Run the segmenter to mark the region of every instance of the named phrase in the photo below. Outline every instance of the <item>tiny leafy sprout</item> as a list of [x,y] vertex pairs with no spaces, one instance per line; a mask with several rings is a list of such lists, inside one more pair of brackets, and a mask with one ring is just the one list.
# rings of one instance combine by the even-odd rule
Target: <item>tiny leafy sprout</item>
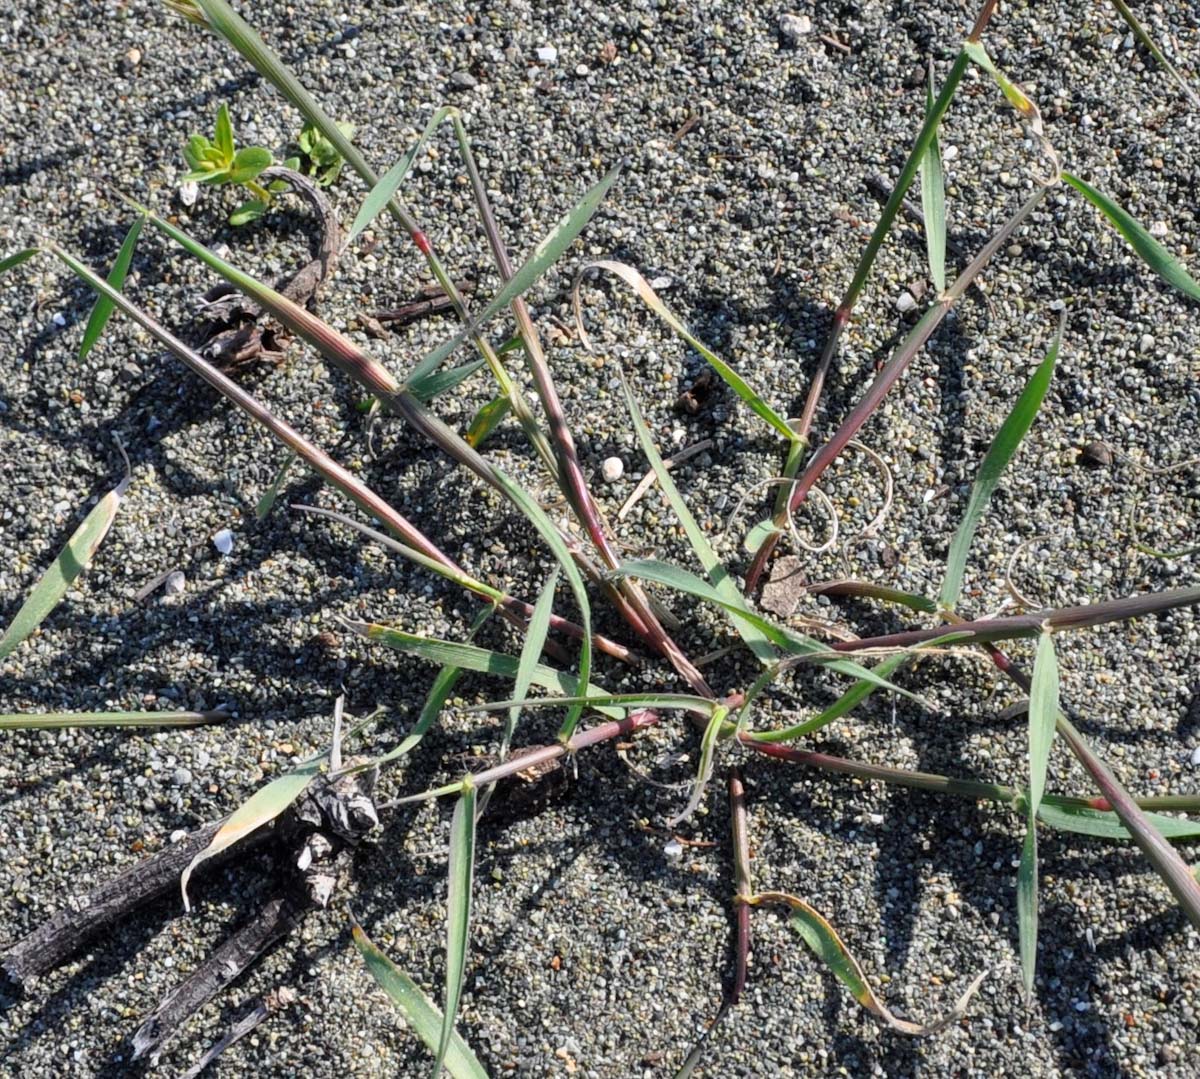
[[235,149],[232,125],[227,104],[222,103],[218,111],[213,139],[197,134],[191,136],[184,148],[184,156],[190,171],[183,177],[184,181],[218,185],[228,184],[244,186],[254,196],[234,209],[228,220],[236,226],[248,223],[262,216],[271,204],[272,192],[255,181],[260,173],[272,164],[273,158],[269,150],[262,147],[252,146]]
[[[304,158],[303,162],[297,158],[295,167],[298,171],[302,163],[307,175],[314,178],[319,186],[327,187],[336,181],[345,161],[335,145],[311,122],[305,124],[297,138],[297,144]],[[356,135],[356,126],[346,121],[337,121],[338,130],[349,140]]]

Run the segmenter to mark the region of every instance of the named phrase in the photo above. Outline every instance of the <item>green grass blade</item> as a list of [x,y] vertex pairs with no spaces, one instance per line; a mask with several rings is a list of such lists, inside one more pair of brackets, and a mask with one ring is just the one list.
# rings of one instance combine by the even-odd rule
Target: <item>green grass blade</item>
[[455,388],[479,370],[484,364],[485,360],[479,359],[445,371],[436,372],[424,380],[410,384],[409,389],[412,394],[426,404],[439,395]]
[[[495,472],[497,482],[512,502],[526,516],[550,549],[565,573],[579,609],[583,633],[580,643],[579,682],[586,685],[590,676],[592,651],[591,640],[591,616],[590,605],[583,579],[562,536],[548,516],[526,491],[497,468]],[[572,705],[557,735],[562,742],[569,740],[582,713],[582,706]]]
[[1051,633],[1043,632],[1040,637],[1035,660],[1028,712],[1029,724],[1029,759],[1030,779],[1027,800],[1027,829],[1018,871],[1017,903],[1019,940],[1024,989],[1028,999],[1032,993],[1036,966],[1038,923],[1038,870],[1036,825],[1038,813],[1044,793],[1050,751],[1054,736],[1059,706],[1059,672]]
[[[1105,839],[1127,841],[1132,839],[1131,833],[1121,822],[1114,811],[1059,802],[1046,795],[1038,811],[1038,819],[1043,823],[1058,830]],[[1180,840],[1200,838],[1200,821],[1148,812],[1144,815],[1164,838]]]
[[1066,315],[1060,319],[1058,330],[1045,358],[1033,374],[997,433],[982,462],[975,480],[964,516],[950,546],[945,577],[939,599],[943,609],[953,609],[959,599],[968,553],[976,531],[1000,478],[1034,421],[1048,389],[1059,352]]
[[857,1002],[891,1029],[913,1036],[930,1035],[953,1023],[963,1015],[966,1005],[986,975],[986,971],[973,981],[947,1014],[929,1024],[921,1025],[896,1017],[872,990],[860,965],[841,940],[831,924],[809,904],[795,897],[778,893],[767,893],[759,898],[786,902],[792,909],[789,924],[830,971],[851,993]]
[[[433,1053],[438,1051],[444,1016],[409,976],[394,965],[391,961],[367,936],[356,923],[352,931],[355,945],[365,960],[368,970],[394,1003],[399,1007],[409,1025]],[[452,1032],[444,1058],[444,1065],[454,1079],[488,1079],[486,1071],[465,1042],[456,1032]]]
[[409,383],[416,381],[436,370],[464,342],[477,334],[483,326],[531,288],[552,265],[561,257],[583,230],[618,177],[621,167],[617,165],[595,184],[534,249],[531,255],[470,324],[421,360],[409,376]]
[[[114,289],[121,290],[130,267],[137,243],[145,221],[144,217],[139,215],[134,220],[122,244],[107,280]],[[79,359],[84,359],[99,339],[115,308],[113,302],[102,294],[97,297],[83,335],[79,353]]]
[[1200,106],[1200,99],[1189,82],[1169,61],[1131,9],[1123,0],[1113,0],[1113,4],[1134,33],[1150,52],[1156,61],[1176,82],[1193,106]]
[[[927,252],[931,277],[938,296],[946,289],[945,267],[946,221],[944,181],[940,148],[935,126],[932,137],[921,158],[919,169],[920,183]],[[927,92],[926,123],[935,110],[935,99],[933,83],[933,73],[931,67]]]
[[255,511],[256,519],[261,521],[270,513],[288,473],[297,456],[294,452],[289,451],[282,461],[271,484],[257,503]]
[[0,274],[1,274],[22,264],[27,261],[40,252],[41,248],[31,247],[13,253],[0,260]]
[[606,715],[617,705],[622,713],[632,709],[686,710],[709,717],[718,706],[712,699],[695,695],[655,692],[615,694],[601,690],[585,697],[580,696],[561,698],[530,698],[523,700],[504,700],[472,706],[468,711],[500,711],[518,705],[523,708],[560,707],[566,704],[585,705]]
[[1117,203],[1076,176],[1064,171],[1062,175],[1063,179],[1078,191],[1107,218],[1135,252],[1161,277],[1171,285],[1191,298],[1200,300],[1200,286],[1188,273],[1182,264],[1162,245],[1131,215]]
[[585,265],[577,277],[572,291],[577,324],[582,329],[582,317],[579,295],[579,286],[582,274],[591,269],[598,269],[613,274],[627,284],[650,310],[655,314],[676,334],[700,354],[743,402],[757,415],[789,443],[797,442],[798,436],[789,424],[731,367],[690,332],[684,323],[666,306],[639,272],[627,264],[609,260],[600,260]]
[[[547,580],[536,602],[519,659],[518,672],[514,683],[513,698],[519,700],[526,698],[548,634],[558,576],[557,568]],[[504,759],[519,721],[520,706],[510,708],[501,741],[499,756]]]
[[[451,664],[474,672],[490,674],[507,679],[516,679],[520,663],[517,657],[466,644],[410,634],[381,625],[347,622],[346,627],[374,642],[444,665]],[[585,699],[578,696],[582,683],[576,676],[538,663],[533,670],[531,681],[535,685],[576,701]],[[587,699],[606,697],[608,691],[589,682],[586,687]],[[622,718],[625,710],[601,705],[594,710],[615,719]],[[553,701],[541,700],[540,704],[553,704]]]
[[[742,608],[746,608],[746,602],[687,506],[659,452],[627,380],[622,371],[621,380],[628,410],[640,444],[659,482],[659,486],[679,521],[697,558],[716,590],[730,602]],[[747,646],[762,664],[772,664],[776,655],[768,638],[760,628],[732,611],[730,616],[735,628]]]
[[701,743],[701,753],[696,776],[689,799],[683,810],[667,821],[667,827],[672,828],[692,815],[700,804],[713,770],[716,745],[729,709],[717,706],[713,711],[704,732]]
[[445,1002],[440,1039],[432,1075],[433,1079],[439,1079],[455,1030],[454,1022],[461,997],[469,939],[474,861],[477,792],[474,786],[467,784],[456,804],[451,825],[447,910],[447,958]]
[[976,41],[966,41],[963,46],[963,52],[975,63],[991,76],[1011,106],[1041,134],[1042,126],[1040,112],[1033,101],[1020,86],[1012,81],[994,64],[983,45]]
[[473,418],[464,437],[466,442],[472,447],[478,449],[511,410],[511,400],[506,396],[498,396],[481,407]]
[[451,114],[457,114],[459,110],[451,106],[443,106],[436,111],[411,149],[384,174],[368,193],[355,217],[344,245],[349,246],[363,230],[368,227],[393,198],[410,171],[418,154],[435,132],[438,126]]
[[53,729],[71,729],[83,727],[188,727],[221,722],[229,718],[229,714],[219,709],[205,712],[143,712],[133,711],[54,713],[39,714],[29,713],[0,714],[0,730]]
[[[814,733],[850,712],[878,687],[875,683],[859,680],[829,707],[805,722],[784,729],[751,733],[747,736],[755,741],[770,742],[780,742],[793,740]],[[912,657],[903,653],[884,658],[872,671],[880,679],[886,679]]]
[[[914,657],[910,654],[901,653],[884,659],[872,670],[878,681],[874,682],[859,680],[832,705],[804,723],[783,729],[753,733],[747,736],[756,742],[778,742],[789,741],[813,733],[845,715],[858,705],[901,665]],[[925,647],[932,648],[957,640],[960,636],[955,630],[928,642]]]
[[236,843],[259,828],[273,820],[293,803],[319,774],[328,756],[326,752],[310,758],[295,769],[273,780],[259,789],[226,819],[207,847],[196,855],[182,873],[180,883],[185,909],[191,911],[187,888],[191,875],[198,866]]
[[881,678],[872,671],[855,662],[845,663],[841,658],[827,657],[821,643],[774,624],[751,610],[739,600],[732,599],[690,572],[669,564],[649,559],[627,561],[611,573],[612,577],[631,576],[656,583],[724,607],[755,627],[773,644],[794,656],[820,655],[813,661],[840,673],[865,680],[898,693],[923,705],[927,703],[917,696]]
[[[428,694],[417,721],[407,736],[395,747],[373,761],[372,766],[379,767],[386,765],[406,754],[416,747],[433,725],[455,687],[465,672],[463,667],[446,663],[439,672]],[[494,612],[495,608],[484,608],[477,615],[468,633],[468,642],[475,637],[479,630]]]
[[1022,971],[1022,983],[1026,999],[1031,999],[1036,968],[1039,917],[1038,904],[1038,861],[1036,828],[1034,823],[1029,823],[1023,843],[1018,869],[1016,899],[1018,924],[1019,952]]
[[59,602],[88,565],[108,532],[117,514],[120,502],[129,482],[128,477],[106,494],[89,513],[69,539],[55,560],[33,589],[0,639],[0,660],[4,659],[35,630]]
[[1028,711],[1030,776],[1029,797],[1031,815],[1036,812],[1044,794],[1050,749],[1053,741],[1059,706],[1059,671],[1052,636],[1048,631],[1040,635],[1034,666]]

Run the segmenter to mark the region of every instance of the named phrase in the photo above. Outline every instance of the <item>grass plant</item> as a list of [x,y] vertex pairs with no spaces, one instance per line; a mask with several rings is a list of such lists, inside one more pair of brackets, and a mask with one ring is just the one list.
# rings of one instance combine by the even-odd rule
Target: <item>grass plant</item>
[[[802,897],[753,887],[770,869],[751,866],[750,813],[741,772],[774,762],[1006,806],[1024,822],[1016,896],[1022,989],[1035,990],[1038,920],[1038,833],[1047,828],[1137,845],[1188,918],[1200,928],[1200,883],[1173,843],[1200,835],[1200,822],[1170,814],[1200,811],[1200,796],[1134,797],[1080,734],[1061,692],[1056,636],[1200,603],[1198,586],[998,617],[968,617],[959,611],[973,540],[988,524],[989,501],[1033,430],[1062,351],[1071,348],[1062,321],[983,458],[935,598],[848,578],[810,590],[908,609],[918,624],[908,630],[825,642],[761,611],[752,598],[775,548],[789,536],[789,519],[896,386],[948,313],[1053,190],[1082,196],[1155,273],[1190,300],[1200,299],[1200,287],[1181,263],[1114,199],[1062,168],[1034,101],[990,60],[983,41],[996,4],[987,0],[936,93],[932,72],[924,121],[833,317],[800,417],[793,421],[756,391],[750,374],[708,348],[666,304],[636,268],[607,258],[581,267],[571,291],[581,340],[588,345],[580,295],[583,275],[605,273],[624,283],[675,335],[700,355],[759,424],[756,432],[783,451],[782,484],[771,518],[755,525],[744,589],[679,491],[628,381],[619,372],[629,426],[692,551],[696,569],[624,554],[590,489],[558,387],[526,298],[574,244],[620,180],[619,162],[588,188],[519,265],[510,259],[458,110],[439,108],[416,143],[380,176],[355,145],[353,127],[333,121],[264,40],[223,0],[179,0],[168,5],[222,38],[306,118],[301,145],[320,180],[333,183],[343,161],[368,187],[346,241],[351,246],[387,212],[420,253],[451,301],[459,326],[406,372],[396,374],[368,350],[130,196],[133,223],[107,275],[48,238],[1,261],[0,271],[12,271],[39,254],[60,261],[97,294],[80,350],[87,354],[119,311],[249,417],[287,452],[347,499],[349,514],[298,506],[383,547],[473,596],[482,606],[465,640],[443,640],[372,621],[344,622],[341,632],[419,657],[439,669],[419,718],[405,738],[373,757],[343,760],[340,710],[333,743],[237,806],[181,875],[184,899],[192,870],[278,819],[319,781],[393,767],[433,731],[464,671],[490,676],[498,699],[482,707],[504,716],[495,766],[430,789],[409,791],[394,804],[451,796],[444,995],[440,1009],[371,940],[347,909],[347,929],[368,968],[430,1050],[433,1075],[478,1076],[485,1071],[455,1026],[468,966],[477,839],[495,785],[536,764],[559,761],[657,724],[664,713],[682,712],[695,727],[698,762],[690,793],[666,825],[675,826],[713,796],[714,776],[724,771],[730,804],[734,976],[720,1016],[736,1006],[747,984],[753,910],[781,905],[795,933],[870,1015],[901,1034],[929,1035],[962,1017],[987,970],[979,971],[942,1018],[921,1025],[892,1014],[831,922]],[[432,522],[415,522],[145,311],[124,283],[146,223],[242,293],[520,515],[555,564],[534,603],[509,595],[443,552]],[[946,649],[979,651],[1029,696],[1027,781],[1019,788],[975,778],[942,776],[810,751],[797,745],[881,691],[931,707],[920,692],[893,680],[907,664]],[[946,275],[947,222],[938,131],[972,64],[987,72],[1024,121],[1051,168],[960,274]],[[912,182],[919,176],[934,299],[835,430],[810,454],[814,418],[848,324]],[[500,287],[478,310],[470,309],[401,193],[419,155],[443,124],[450,124]],[[92,509],[0,637],[0,661],[35,633],[99,550],[131,484],[128,477]],[[646,586],[715,606],[752,662],[753,677],[717,686],[673,636]],[[186,151],[195,181],[249,185],[260,213],[272,195],[254,179],[272,160],[265,148],[235,148],[228,109],[221,104],[212,139],[196,135]],[[512,420],[573,518],[569,526],[551,516],[536,495],[481,451],[485,430]],[[766,693],[814,665],[839,682],[838,700],[785,727],[773,726]],[[461,434],[437,415],[438,397],[471,380],[491,379],[489,413]],[[639,648],[661,657],[673,671],[659,688],[629,693],[604,688],[616,665],[637,661]],[[1082,764],[1098,793],[1074,795],[1048,790],[1049,760],[1060,744]],[[220,715],[114,713],[76,715],[74,723],[109,725],[214,722]],[[521,746],[522,716],[549,707],[563,716],[552,744]],[[494,613],[524,636],[516,655],[479,646],[474,635]],[[597,633],[593,607],[609,602],[627,627],[630,644]],[[1022,638],[1037,641],[1032,675],[1027,677],[999,645]],[[69,716],[0,716],[0,729],[66,725]],[[285,475],[282,470],[258,509],[268,513]],[[467,348],[478,354],[455,368],[448,365]],[[527,400],[517,363],[537,398]],[[683,1065],[683,1075],[700,1061],[699,1049]]]

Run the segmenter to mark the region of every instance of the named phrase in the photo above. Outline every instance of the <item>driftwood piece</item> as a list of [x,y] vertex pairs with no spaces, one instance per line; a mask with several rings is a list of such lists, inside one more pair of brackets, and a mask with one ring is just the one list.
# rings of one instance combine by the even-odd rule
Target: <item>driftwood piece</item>
[[304,906],[281,894],[272,899],[248,922],[222,943],[193,974],[173,989],[137,1030],[132,1040],[134,1061],[149,1054],[153,1063],[161,1044],[189,1018],[250,966],[273,944],[291,931],[304,911]]
[[[423,286],[411,301],[396,308],[374,311],[372,317],[380,323],[393,323],[399,325],[406,325],[423,318],[453,311],[452,302],[438,284]],[[454,284],[461,295],[468,296],[474,292],[476,284],[473,280],[465,279]]]
[[[204,320],[202,353],[223,368],[236,367],[260,358],[277,359],[281,357],[280,332],[273,324],[259,325],[262,308],[228,283],[221,283],[205,295],[201,311]],[[315,300],[322,285],[335,271],[342,233],[336,214],[324,192],[308,177],[281,166],[272,166],[263,171],[260,178],[265,182],[283,180],[306,202],[319,223],[310,260],[289,278],[276,283],[275,289],[292,302],[304,307]]]
[[[83,894],[70,898],[65,906],[26,937],[12,946],[0,965],[6,980],[15,988],[24,989],[29,980],[52,971],[68,959],[88,941],[136,909],[178,887],[180,874],[196,855],[207,846],[222,823],[218,821],[206,824],[190,833],[182,840],[130,866],[111,879]],[[205,871],[262,844],[271,833],[261,829],[204,866]]]
[[268,993],[257,1002],[256,1006],[231,1027],[195,1064],[179,1077],[179,1079],[195,1079],[228,1048],[254,1030],[269,1016],[290,1006],[296,999],[296,993],[287,987],[281,987]]

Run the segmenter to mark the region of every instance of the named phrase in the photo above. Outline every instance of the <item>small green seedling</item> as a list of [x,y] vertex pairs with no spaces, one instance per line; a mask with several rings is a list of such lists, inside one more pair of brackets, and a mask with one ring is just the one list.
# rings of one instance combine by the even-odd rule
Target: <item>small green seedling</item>
[[[327,138],[314,123],[309,122],[304,125],[297,139],[297,144],[304,158],[303,162],[296,158],[296,165],[288,165],[314,178],[318,186],[327,187],[336,181],[344,162],[342,155],[332,141]],[[337,127],[348,141],[356,135],[356,126],[346,121],[337,121]]]
[[274,162],[270,150],[257,146],[250,146],[235,150],[232,126],[227,105],[223,103],[218,110],[214,135],[211,140],[202,135],[191,135],[184,149],[184,156],[190,169],[183,180],[215,185],[228,184],[244,186],[254,197],[238,206],[228,219],[232,225],[245,224],[262,216],[270,204],[273,190],[282,189],[283,185],[271,185],[271,190],[256,181],[258,176]]

